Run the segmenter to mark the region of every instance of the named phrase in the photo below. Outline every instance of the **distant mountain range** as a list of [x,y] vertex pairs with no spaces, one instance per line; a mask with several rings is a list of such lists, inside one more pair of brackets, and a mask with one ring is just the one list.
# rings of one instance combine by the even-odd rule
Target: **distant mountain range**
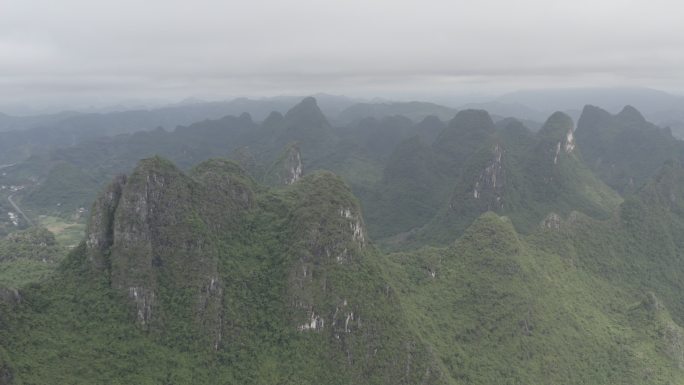
[[577,124],[567,112],[554,111],[534,130],[515,118],[496,118],[483,109],[461,109],[448,119],[423,114],[449,110],[423,103],[346,106],[347,125],[328,118],[316,99],[306,96],[282,112],[273,110],[258,121],[246,112],[174,128],[80,138],[64,146],[32,147],[28,157],[0,169],[0,197],[36,221],[88,217],[81,243],[65,254],[51,231],[28,223],[6,224],[0,246],[0,385],[124,383],[137,384],[444,384],[672,384],[684,382],[684,238],[684,142],[673,138],[671,130],[650,123],[634,106],[623,106],[616,114],[591,105],[581,106]]

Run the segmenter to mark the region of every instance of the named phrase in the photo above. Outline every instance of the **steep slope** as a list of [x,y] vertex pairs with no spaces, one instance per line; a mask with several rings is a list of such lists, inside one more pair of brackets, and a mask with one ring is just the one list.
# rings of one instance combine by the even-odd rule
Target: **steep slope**
[[[417,135],[409,138],[398,144],[385,163],[382,178],[372,187],[359,191],[367,216],[371,233],[376,239],[391,236],[397,236],[392,240],[402,242],[409,232],[425,224],[435,216],[453,189],[456,181],[462,170],[462,164],[475,151],[491,142],[491,136],[495,129],[493,121],[485,111],[466,110],[458,113],[441,131],[432,142],[425,142],[425,138],[435,134]],[[427,127],[437,127],[433,119],[433,123],[427,122]],[[427,128],[423,121],[417,128]]]
[[301,153],[297,144],[295,143],[291,143],[285,148],[278,159],[268,169],[263,179],[266,185],[275,186],[289,185],[294,183],[302,177],[302,160]]
[[[542,228],[527,238],[517,234],[509,219],[487,212],[475,221],[455,244],[443,249],[424,249],[409,253],[397,253],[389,256],[390,281],[397,287],[405,312],[412,320],[411,324],[425,340],[451,377],[468,384],[516,383],[537,384],[547,383],[568,384],[587,383],[618,384],[641,383],[664,384],[682,382],[681,357],[681,328],[668,310],[670,302],[661,300],[661,291],[652,291],[635,281],[624,282],[628,274],[605,275],[602,264],[613,255],[618,255],[623,250],[618,243],[627,239],[613,221],[599,222],[580,215],[562,221],[558,228]],[[644,255],[624,264],[636,274],[648,275],[652,272],[641,263],[648,257]],[[588,223],[601,224],[584,231]]]
[[[532,133],[516,120],[510,120],[507,126],[497,129],[486,111],[464,110],[457,115],[437,138],[432,146],[427,148],[414,141],[410,147],[398,147],[385,169],[385,176],[378,188],[377,199],[363,199],[374,236],[382,237],[399,234],[385,242],[392,247],[403,245],[444,244],[463,231],[475,219],[484,212],[492,211],[509,216],[518,230],[525,233],[531,231],[551,212],[567,215],[574,209],[596,217],[607,217],[621,199],[592,174],[583,163],[575,144],[573,121],[562,112],[552,115],[538,132]],[[376,227],[383,228],[382,232],[374,232]]]
[[379,239],[408,231],[429,221],[438,211],[442,204],[449,196],[448,173],[442,170],[439,163],[433,155],[432,149],[420,137],[416,136],[400,143],[389,158],[383,171],[382,179],[375,190],[368,191],[361,196],[368,222],[372,224],[370,230],[373,237]]
[[[95,202],[85,241],[49,281],[15,290],[0,289],[0,379],[6,383],[104,383],[377,384],[490,384],[494,383],[557,384],[663,384],[684,382],[684,307],[681,303],[684,243],[679,235],[684,231],[684,168],[671,162],[607,219],[597,219],[574,211],[549,216],[526,235],[517,232],[514,221],[491,212],[478,215],[449,246],[382,255],[372,245],[358,203],[345,183],[329,172],[315,172],[274,191],[258,185],[234,162],[212,159],[184,173],[166,160],[153,158],[142,161],[130,176],[117,177]],[[571,138],[572,126],[565,115],[554,115],[531,144],[519,126],[498,137],[516,138],[536,150],[519,161],[544,162],[545,177],[562,178],[557,167],[578,162]],[[493,148],[485,179],[472,180],[489,203],[497,201],[492,176],[509,169],[492,167],[499,159]],[[517,175],[503,174],[506,187]]]
[[617,214],[606,220],[599,220],[574,212],[566,216],[551,215],[529,236],[517,235],[509,219],[488,213],[477,219],[454,245],[444,249],[428,249],[390,255],[393,281],[400,291],[406,312],[452,376],[466,383],[632,383],[676,383],[682,381],[682,324],[684,320],[681,299],[684,266],[680,257],[684,248],[680,235],[684,229],[684,169],[675,162],[665,166],[639,193],[622,204]]
[[186,169],[197,163],[213,156],[226,156],[238,148],[252,143],[256,132],[254,123],[249,115],[244,114],[239,117],[226,117],[216,121],[200,122],[190,127],[180,127],[171,133],[161,130],[157,130],[88,141],[73,147],[52,150],[48,155],[33,157],[14,166],[8,175],[0,176],[2,183],[23,185],[28,187],[20,193],[22,202],[36,214],[44,214],[70,216],[81,207],[88,209],[98,190],[117,174],[132,171],[139,159],[157,155],[169,157]]
[[[0,331],[16,383],[100,383],[112,381],[134,383],[217,383],[278,383],[383,384],[446,383],[422,342],[411,332],[399,308],[398,299],[383,277],[382,259],[369,243],[359,206],[346,184],[330,173],[313,173],[281,190],[270,191],[256,185],[235,163],[215,159],[199,165],[188,176],[161,157],[143,160],[129,177],[117,177],[96,201],[84,243],[73,252],[59,274],[46,283],[25,289],[26,302],[9,314],[8,329]],[[49,352],[59,352],[61,360],[37,359],[50,356]]]
[[[283,96],[275,98],[254,99],[238,98],[230,101],[208,102],[192,100],[157,108],[147,109],[128,109],[121,111],[93,113],[62,112],[57,114],[21,117],[14,117],[0,114],[0,164],[20,161],[34,155],[39,155],[59,147],[70,146],[94,139],[126,133],[151,130],[161,126],[168,130],[206,120],[219,120],[226,116],[247,113],[260,122],[273,111],[285,112],[303,98],[295,96]],[[341,110],[353,104],[354,101],[341,96],[317,94],[323,109],[333,117]]]
[[[496,135],[496,142],[481,150],[465,162],[465,167],[446,210],[425,231],[428,237],[433,233],[438,234],[446,229],[459,232],[475,218],[486,211],[494,211],[509,216],[516,228],[523,232],[530,232],[550,211],[566,215],[575,210],[595,216],[607,216],[619,202],[619,198],[584,166],[576,150],[573,122],[570,117],[562,113],[554,113],[528,143],[508,143],[504,140],[512,137]],[[526,139],[519,135],[516,139]]]
[[433,147],[447,167],[454,169],[453,175],[458,175],[460,166],[475,153],[481,149],[487,147],[495,142],[495,136],[496,128],[493,121],[487,112],[483,110],[463,110],[458,113],[449,123],[447,127],[439,134],[433,145]]
[[666,160],[680,160],[684,158],[684,143],[675,139],[669,130],[658,127],[648,122],[644,118],[637,110],[630,106],[626,106],[620,113],[613,115],[597,107],[586,105],[578,122],[577,141],[588,164],[597,175],[607,184],[621,193],[631,193],[636,191],[651,177],[658,171]]
[[365,118],[360,120],[349,126],[336,129],[337,134],[341,140],[352,143],[358,147],[360,151],[374,159],[383,160],[391,153],[399,142],[417,133],[419,128],[414,126],[413,122],[405,117],[396,115],[380,118]]
[[[53,149],[4,170],[8,175],[0,175],[0,183],[27,186],[18,196],[25,198],[24,205],[34,209],[34,214],[57,214],[68,218],[87,201],[95,198],[97,190],[118,173],[129,173],[139,159],[159,155],[170,159],[185,170],[197,163],[212,157],[232,157],[242,163],[256,179],[260,180],[279,159],[279,155],[284,147],[296,142],[300,149],[302,167],[312,171],[326,169],[338,173],[357,191],[361,191],[381,178],[383,165],[398,143],[417,134],[431,141],[444,124],[436,118],[428,118],[418,124],[413,124],[409,119],[397,116],[379,120],[369,119],[349,127],[332,127],[313,98],[306,98],[285,113],[273,112],[261,123],[255,122],[249,114],[202,121],[186,127],[177,127],[172,133],[159,129],[143,132],[87,140],[70,147]],[[67,170],[69,176],[78,179],[92,179],[93,183],[59,183]],[[60,199],[49,199],[44,195],[51,191]]]
[[325,154],[330,152],[336,142],[336,139],[333,133],[332,128],[327,119],[323,114],[314,98],[309,97],[304,99],[298,104],[291,108],[284,116],[282,126],[283,130],[278,134],[278,139],[277,143],[282,147],[291,142],[297,142],[305,152],[306,156],[310,158],[309,162],[313,163],[321,161]]

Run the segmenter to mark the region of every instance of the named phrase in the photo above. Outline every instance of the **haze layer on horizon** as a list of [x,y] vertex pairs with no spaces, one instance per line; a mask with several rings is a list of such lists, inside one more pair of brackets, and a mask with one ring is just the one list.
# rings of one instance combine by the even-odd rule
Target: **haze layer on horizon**
[[545,88],[613,86],[652,87],[678,93],[684,91],[684,25],[681,21],[684,3],[668,0],[481,1],[413,0],[254,0],[250,1],[186,0],[111,1],[69,0],[6,0],[0,3],[0,105],[104,104],[130,98],[176,100],[190,96],[216,98],[326,92],[361,97],[374,96],[400,98],[464,94],[495,94],[523,88]]

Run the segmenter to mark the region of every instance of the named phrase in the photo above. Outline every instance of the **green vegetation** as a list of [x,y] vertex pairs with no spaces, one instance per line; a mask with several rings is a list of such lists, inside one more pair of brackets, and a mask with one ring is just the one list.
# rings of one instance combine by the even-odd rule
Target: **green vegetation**
[[39,227],[34,227],[28,229],[12,233],[0,241],[0,286],[17,288],[32,282],[37,282],[43,280],[53,272],[66,253],[65,249],[59,246],[53,234],[45,228]]
[[60,245],[67,248],[73,248],[79,244],[83,238],[85,226],[81,221],[77,222],[67,221],[59,217],[45,216],[39,216],[38,220],[41,226],[45,228],[49,231],[54,234],[56,242]]
[[64,216],[69,219],[76,220],[80,218],[80,210],[88,206],[92,200],[91,193],[99,187],[97,181],[76,167],[65,162],[59,162],[52,168],[44,181],[25,195],[21,201],[22,209],[26,211],[28,216],[32,212],[39,210],[44,213]]
[[[217,383],[378,383],[435,383],[437,372],[432,368],[429,353],[407,326],[397,305],[398,301],[383,278],[381,257],[368,243],[358,204],[345,184],[331,173],[314,173],[284,189],[271,191],[258,187],[235,163],[213,160],[197,166],[188,177],[162,158],[145,159],[129,178],[115,180],[94,205],[86,242],[73,251],[58,273],[43,284],[22,289],[23,302],[10,312],[9,333],[2,334],[14,377],[23,383],[67,382],[86,383],[115,382],[140,383],[186,382]],[[409,369],[405,369],[406,357],[412,357]]]
[[[445,249],[424,249],[414,252],[389,255],[390,265],[406,314],[413,319],[412,323],[435,351],[453,378],[460,379],[459,383],[489,384],[494,383],[549,383],[586,384],[677,383],[682,381],[679,326],[665,309],[680,308],[679,301],[663,301],[663,297],[675,283],[670,281],[657,288],[643,278],[665,271],[655,265],[646,266],[637,251],[625,256],[622,252],[632,244],[628,230],[617,220],[597,221],[577,214],[562,222],[559,229],[540,229],[526,238],[517,235],[508,219],[486,213],[467,229],[464,236],[452,246]],[[653,248],[655,239],[645,247]],[[611,255],[617,259],[608,262]]]
[[577,141],[583,155],[594,172],[607,184],[620,193],[634,193],[655,174],[666,160],[684,160],[684,143],[675,139],[669,129],[661,128],[646,121],[638,111],[630,106],[625,107],[620,113],[613,115],[595,106],[586,106],[578,122]]
[[567,115],[560,113],[553,114],[539,132],[533,133],[514,120],[498,131],[486,111],[467,110],[459,112],[430,147],[417,138],[410,139],[398,146],[386,167],[384,177],[376,190],[362,195],[373,236],[383,239],[383,244],[392,249],[446,244],[462,233],[482,213],[492,211],[508,216],[521,233],[530,233],[551,211],[566,216],[574,210],[599,218],[607,218],[621,201],[620,197],[601,181],[586,167],[577,151],[573,136],[573,122]]
[[[309,98],[286,114],[274,113],[261,125],[244,116],[204,122],[170,133],[159,131],[109,139],[83,153],[63,150],[45,163],[38,159],[16,166],[12,179],[28,186],[20,202],[41,226],[13,232],[0,240],[0,384],[82,384],[105,383],[168,384],[666,384],[684,383],[684,259],[684,170],[676,152],[643,155],[651,165],[634,172],[635,183],[622,197],[604,183],[620,187],[581,143],[575,144],[572,119],[556,112],[536,134],[513,119],[497,127],[485,111],[465,110],[444,127],[437,118],[415,124],[400,117],[357,121],[347,132],[333,128]],[[82,220],[48,208],[68,199],[71,213],[104,178],[113,179],[91,206],[84,239]],[[640,122],[638,114],[628,108],[616,117],[607,117],[609,135],[596,143],[611,143],[626,122]],[[141,160],[130,174],[114,176],[151,148],[170,153],[178,164],[158,156]],[[626,158],[640,154],[627,149],[614,159],[615,169],[630,170]],[[233,154],[239,163],[223,159],[195,162],[217,153]],[[42,165],[53,171],[30,178]],[[347,182],[336,175],[321,168],[337,168]],[[383,250],[373,242],[381,237]]]
[[9,260],[0,262],[0,287],[8,287],[15,288],[22,287],[31,283],[43,281],[55,272],[58,263],[51,261],[43,261],[19,258],[21,259]]
[[0,261],[20,259],[45,260],[54,259],[54,255],[57,251],[57,243],[53,234],[45,228],[37,227],[12,233],[1,241],[0,246]]
[[197,166],[188,177],[162,158],[143,161],[129,178],[117,179],[95,204],[86,243],[74,250],[57,273],[21,290],[22,302],[11,307],[0,335],[6,343],[4,359],[18,383],[187,383],[393,383],[480,384],[503,383],[552,383],[660,384],[684,381],[681,324],[684,312],[677,294],[684,263],[676,262],[684,244],[674,237],[682,228],[684,172],[677,164],[668,165],[640,195],[622,204],[619,215],[601,221],[575,212],[548,227],[539,227],[526,236],[518,234],[511,220],[488,212],[478,218],[452,246],[382,255],[369,242],[359,207],[346,184],[330,173],[314,173],[281,190],[261,188],[233,162],[214,160]]

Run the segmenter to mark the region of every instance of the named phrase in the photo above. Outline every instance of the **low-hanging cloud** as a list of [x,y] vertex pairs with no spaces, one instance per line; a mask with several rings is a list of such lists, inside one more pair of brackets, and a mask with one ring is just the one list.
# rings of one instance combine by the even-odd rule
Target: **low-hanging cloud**
[[226,96],[301,93],[320,91],[384,95],[394,92],[496,92],[522,87],[611,85],[650,86],[676,90],[684,89],[684,25],[680,20],[684,4],[669,0],[540,1],[536,0],[505,1],[379,0],[276,0],[226,1],[210,0],[178,1],[6,0],[0,3],[0,71],[1,103],[111,100],[127,97],[154,97],[177,98],[192,95]]

